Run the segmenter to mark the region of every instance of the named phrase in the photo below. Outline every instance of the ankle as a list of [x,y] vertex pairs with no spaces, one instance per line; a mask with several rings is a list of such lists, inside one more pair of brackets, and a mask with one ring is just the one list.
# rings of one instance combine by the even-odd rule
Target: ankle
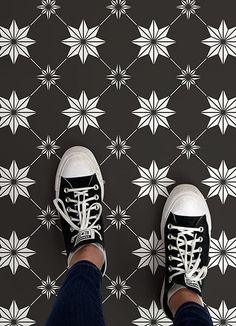
[[176,313],[176,312],[180,306],[187,302],[194,302],[203,306],[203,302],[200,296],[194,292],[186,288],[182,288],[172,295],[169,301],[169,307],[174,317]]
[[99,248],[98,248],[94,245],[89,243],[84,245],[76,251],[73,254],[68,265],[68,268],[70,268],[76,263],[79,261],[83,260],[87,260],[93,263],[94,264],[101,270],[102,267],[104,263],[104,256]]

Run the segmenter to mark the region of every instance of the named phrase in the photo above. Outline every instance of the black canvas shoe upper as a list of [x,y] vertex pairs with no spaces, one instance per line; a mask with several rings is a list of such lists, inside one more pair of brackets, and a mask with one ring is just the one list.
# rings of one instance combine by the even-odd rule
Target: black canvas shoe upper
[[[61,225],[64,237],[67,256],[81,246],[88,243],[100,243],[104,248],[104,230],[102,214],[101,188],[98,180],[96,174],[90,176],[86,176],[70,178],[61,177],[60,183],[59,198],[54,199],[54,203],[61,217]],[[105,265],[104,264],[101,271],[104,272]]]
[[166,268],[165,285],[163,299],[163,307],[167,316],[171,319],[174,319],[167,303],[167,297],[169,289],[175,284],[180,284],[193,291],[202,297],[203,278],[204,279],[207,273],[207,268],[209,260],[209,248],[210,242],[208,230],[208,224],[206,219],[206,215],[198,216],[182,216],[174,214],[171,211],[167,219],[164,231],[164,238],[166,257]]

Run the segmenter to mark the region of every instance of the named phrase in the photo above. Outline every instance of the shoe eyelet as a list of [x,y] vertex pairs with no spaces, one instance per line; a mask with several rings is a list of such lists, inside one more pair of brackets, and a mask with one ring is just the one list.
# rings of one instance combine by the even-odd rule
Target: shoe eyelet
[[169,255],[168,258],[171,262],[172,259],[172,255]]
[[68,193],[68,188],[64,188],[64,193]]
[[99,188],[99,187],[96,183],[94,186],[94,190],[98,190]]
[[203,237],[199,237],[199,242],[202,242],[203,241]]
[[172,228],[172,224],[170,222],[167,226],[168,229],[171,229]]
[[170,243],[168,246],[169,251],[170,250],[172,250],[172,245]]
[[69,207],[67,207],[66,210],[67,212],[71,212],[71,208]]
[[169,266],[168,269],[171,273],[172,270],[172,266]]
[[170,234],[168,234],[167,237],[170,241],[172,239],[172,235]]
[[65,200],[67,203],[71,200],[70,199],[69,197],[66,197]]
[[101,230],[101,226],[99,224],[97,227],[98,230]]
[[199,252],[202,252],[202,247],[199,247]]
[[94,198],[96,200],[100,199],[99,198],[99,195],[96,194]]
[[168,279],[169,284],[170,283],[171,283],[172,280],[170,276]]
[[204,231],[204,227],[202,226],[200,226],[199,231],[202,232]]

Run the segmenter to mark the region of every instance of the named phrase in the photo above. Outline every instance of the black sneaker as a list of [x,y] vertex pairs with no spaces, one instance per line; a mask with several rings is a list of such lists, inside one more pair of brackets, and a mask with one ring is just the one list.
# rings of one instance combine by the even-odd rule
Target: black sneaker
[[209,258],[208,254],[209,250],[211,234],[211,219],[209,210],[206,202],[203,196],[196,186],[188,184],[183,184],[175,187],[171,192],[165,203],[162,216],[161,227],[161,234],[165,245],[166,267],[166,272],[161,294],[161,305],[168,317],[173,320],[173,316],[168,305],[168,293],[170,289],[172,292],[175,287],[179,285],[195,292],[202,300],[202,292],[203,280],[207,274]]
[[89,149],[81,146],[76,146],[68,149],[64,154],[59,164],[56,175],[55,184],[56,197],[53,202],[61,218],[61,225],[64,237],[67,256],[68,258],[68,266],[72,256],[79,247],[89,243],[93,243],[102,250],[105,260],[101,270],[104,277],[107,267],[107,261],[106,252],[104,246],[104,230],[102,214],[102,201],[104,197],[104,183],[100,169],[95,157]]

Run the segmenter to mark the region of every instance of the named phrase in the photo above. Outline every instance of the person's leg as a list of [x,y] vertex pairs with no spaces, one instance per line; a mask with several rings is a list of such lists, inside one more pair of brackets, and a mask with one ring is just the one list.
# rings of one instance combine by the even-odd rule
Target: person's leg
[[105,274],[107,267],[107,262],[106,251],[104,245],[104,232],[102,212],[102,202],[104,195],[104,184],[100,169],[95,157],[89,149],[81,146],[76,146],[67,150],[64,154],[58,166],[55,183],[56,198],[53,201],[57,210],[60,215],[61,226],[64,238],[67,257],[67,263],[69,270],[65,280],[59,292],[52,310],[48,318],[46,326],[58,326],[62,325],[71,326],[105,326],[102,307],[101,288],[102,278]]
[[210,315],[207,308],[200,305],[195,302],[188,301],[179,307],[177,311],[173,320],[173,325],[176,326],[213,326],[213,323]]
[[55,303],[46,323],[46,326],[89,326],[93,325],[98,326],[105,326],[102,302],[101,297],[101,291],[102,275],[100,269],[104,262],[104,258],[100,250],[91,244],[88,244],[78,250],[71,261],[70,267],[64,282],[58,293]]
[[183,288],[176,292],[171,298],[169,302],[170,309],[173,315],[173,322],[174,326],[189,326],[187,325],[196,326],[213,326],[212,320],[210,315],[208,309],[202,305],[202,301],[197,294],[190,290]]
[[186,326],[191,325],[209,326],[213,325],[208,310],[204,304],[202,297],[202,290],[203,280],[206,276],[209,259],[208,255],[211,235],[211,219],[209,210],[205,200],[201,193],[194,185],[184,184],[175,187],[168,197],[163,210],[161,225],[161,232],[163,241],[165,245],[166,261],[166,276],[163,285],[161,295],[161,304],[167,316],[173,321],[176,326],[182,325]]

